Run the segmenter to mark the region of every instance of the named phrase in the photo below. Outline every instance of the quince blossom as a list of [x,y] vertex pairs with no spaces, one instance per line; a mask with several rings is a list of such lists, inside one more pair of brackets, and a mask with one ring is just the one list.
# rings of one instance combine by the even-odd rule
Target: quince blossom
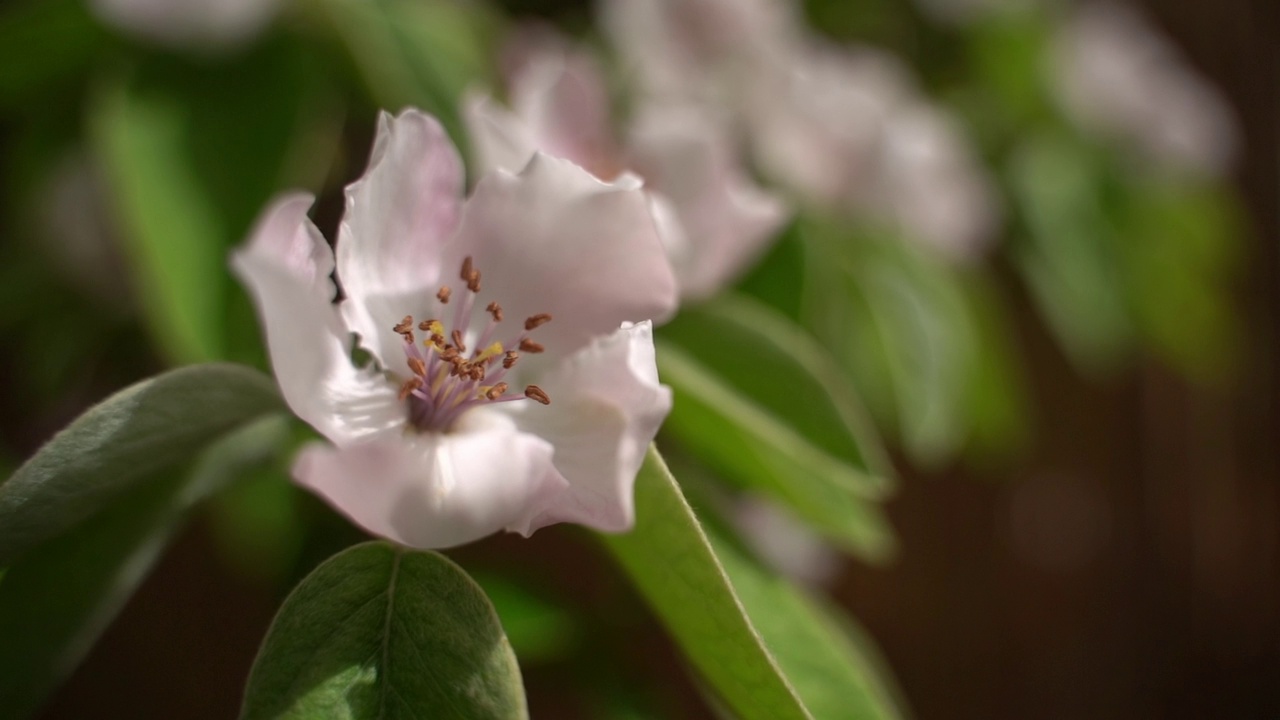
[[591,55],[569,48],[557,37],[528,35],[509,76],[511,110],[477,94],[467,103],[466,112],[478,165],[485,169],[517,169],[539,150],[574,161],[603,180],[638,185],[641,181],[629,172],[638,173],[651,197],[655,217],[671,258],[683,299],[698,300],[711,296],[759,256],[788,215],[782,203],[753,184],[739,162],[726,124],[703,104],[646,102],[634,113],[627,135],[621,141],[612,134],[608,96],[601,70]]
[[[550,523],[569,521],[608,531],[626,531],[633,523],[632,485],[646,448],[670,408],[670,391],[658,383],[649,318],[663,318],[675,308],[674,280],[642,192],[601,182],[569,162],[537,153],[518,174],[496,172],[482,177],[464,203],[461,158],[434,117],[410,109],[395,118],[383,114],[366,174],[350,186],[334,252],[306,216],[313,197],[300,193],[281,197],[268,208],[232,265],[258,304],[278,385],[292,410],[331,442],[308,445],[294,462],[293,477],[370,532],[416,548],[456,546],[503,529],[527,534]],[[351,361],[351,335],[376,363],[362,368]],[[344,297],[334,305],[334,269]]]
[[1231,166],[1239,141],[1235,120],[1218,91],[1191,70],[1175,46],[1159,35],[1134,8],[1106,2],[1094,2],[1079,8],[1054,41],[1053,73],[1059,99],[1069,114],[1083,126],[1134,144],[1147,156],[1179,168],[1220,176]]

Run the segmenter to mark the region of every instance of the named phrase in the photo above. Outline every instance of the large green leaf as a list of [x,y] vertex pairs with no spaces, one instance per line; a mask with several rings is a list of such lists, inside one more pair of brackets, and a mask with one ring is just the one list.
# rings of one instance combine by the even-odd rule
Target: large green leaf
[[25,551],[80,522],[143,479],[189,459],[210,442],[245,423],[283,409],[271,379],[258,372],[236,365],[211,364],[181,368],[133,385],[92,408],[47,443],[0,487],[0,565],[9,565]]
[[846,550],[870,560],[885,560],[896,550],[892,531],[878,504],[885,493],[881,480],[815,447],[805,437],[747,399],[676,346],[662,342],[657,355],[662,379],[674,389],[674,408],[663,429],[723,475],[747,486],[757,488],[788,504],[816,530]]
[[706,529],[713,548],[754,626],[813,717],[819,720],[845,718],[869,719],[902,718],[895,693],[880,675],[882,671],[875,659],[865,657],[863,649],[852,641],[831,609],[785,579],[772,574],[710,528]]
[[344,718],[348,719],[441,718],[509,720],[528,716],[517,662],[493,608],[481,590],[459,567],[437,553],[412,551],[383,542],[370,542],[345,550],[319,566],[289,595],[270,628],[250,676],[241,716],[243,720]]
[[6,717],[19,718],[31,714],[58,682],[74,669],[146,575],[189,508],[227,483],[238,471],[273,456],[287,436],[287,424],[283,416],[265,417],[222,438],[203,452],[189,471],[171,470],[157,473],[115,498],[111,505],[74,529],[35,548],[8,569],[0,583],[0,693],[0,703]]
[[745,720],[800,718],[891,718],[899,715],[874,668],[831,622],[823,609],[796,588],[768,574],[722,539],[704,529],[656,450],[651,449],[636,483],[636,526],[629,534],[604,537],[604,541],[695,666],[730,707]]

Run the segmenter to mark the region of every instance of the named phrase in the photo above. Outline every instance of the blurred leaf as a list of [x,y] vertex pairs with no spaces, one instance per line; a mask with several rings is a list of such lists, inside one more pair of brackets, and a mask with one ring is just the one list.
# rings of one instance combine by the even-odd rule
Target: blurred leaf
[[0,108],[19,110],[42,93],[47,95],[51,85],[74,78],[79,73],[86,71],[101,53],[108,35],[89,13],[89,4],[83,0],[27,0],[8,4],[0,13]]
[[746,614],[695,515],[656,450],[651,448],[635,484],[636,526],[627,534],[601,536],[604,542],[692,662],[733,709],[745,720],[780,720],[812,718]]
[[393,112],[410,105],[430,111],[440,119],[457,143],[462,144],[463,130],[456,109],[465,89],[473,85],[487,83],[494,20],[480,3],[457,2],[452,0],[320,0],[318,6],[325,10],[334,30],[348,49],[376,104]]
[[568,609],[540,596],[535,590],[504,576],[496,574],[477,574],[474,578],[492,602],[515,652],[521,663],[527,666],[532,662],[550,661],[563,657],[570,652],[579,640],[575,619]]
[[8,718],[26,717],[35,711],[57,683],[75,668],[132,594],[158,558],[188,509],[227,482],[236,473],[275,454],[287,432],[287,423],[282,416],[267,417],[232,432],[210,446],[186,473],[172,469],[156,472],[115,497],[113,503],[71,531],[34,548],[9,569],[0,585],[0,638],[0,704]]
[[957,271],[898,237],[860,234],[846,226],[815,221],[806,224],[808,267],[805,310],[808,324],[842,365],[882,426],[891,429],[915,461],[932,465],[952,457],[969,435],[966,394],[976,352],[974,326]]
[[1026,396],[1025,375],[1018,349],[1015,345],[1016,335],[1006,311],[1008,298],[997,294],[997,290],[987,276],[966,277],[965,291],[975,331],[974,361],[966,389],[964,405],[969,415],[969,446],[979,454],[1001,454],[1021,449],[1030,439],[1029,401]]
[[656,451],[651,449],[636,484],[637,525],[630,534],[605,536],[604,541],[696,667],[736,713],[743,718],[901,718],[876,668],[828,617],[825,610],[792,585],[769,574],[719,536],[715,529],[701,525]]
[[1108,222],[1101,195],[1103,180],[1091,150],[1070,138],[1044,133],[1026,138],[1011,160],[1010,171],[1013,198],[1028,230],[1022,243],[1014,248],[1014,255],[1034,297],[1049,324],[1073,361],[1081,368],[1097,372],[1109,371],[1131,351],[1135,331],[1125,292],[1124,270],[1115,227]]
[[250,675],[241,716],[244,720],[291,718],[383,719],[420,717],[507,720],[527,717],[523,686],[516,660],[494,610],[479,587],[458,567],[438,553],[412,551],[383,542],[370,542],[345,550],[319,566],[287,598],[269,630]]
[[142,299],[142,311],[150,323],[163,350],[177,363],[206,361],[222,357],[224,346],[219,331],[226,288],[223,275],[227,231],[225,221],[182,154],[184,109],[174,98],[161,95],[141,96],[131,94],[123,84],[103,90],[91,113],[96,145],[114,197]]
[[75,525],[147,477],[187,460],[211,441],[244,424],[283,409],[271,379],[249,369],[224,363],[181,368],[133,385],[92,408],[47,443],[0,487],[0,565],[7,565],[29,549]]
[[895,553],[895,539],[878,503],[885,494],[884,482],[814,446],[801,434],[749,400],[674,345],[661,342],[657,355],[661,378],[674,389],[674,407],[663,429],[724,475],[748,487],[757,488],[786,503],[819,532],[844,549],[872,561],[883,561]]
[[752,622],[784,673],[815,719],[860,718],[901,718],[905,715],[896,705],[897,701],[887,682],[878,676],[884,671],[875,661],[863,657],[862,648],[852,642],[825,606],[785,579],[771,574],[710,528],[705,528],[712,546]]
[[209,504],[209,529],[216,547],[224,563],[244,576],[276,583],[286,577],[297,561],[302,546],[305,530],[296,505],[300,489],[284,477],[279,468],[271,467],[243,475],[234,483],[215,496]]
[[1191,378],[1202,380],[1221,379],[1238,361],[1243,330],[1230,291],[1238,279],[1241,227],[1238,211],[1227,193],[1216,188],[1177,187],[1155,182],[1134,186],[1119,220],[1134,309],[1143,332],[1158,353]]
[[748,296],[725,294],[710,302],[684,311],[660,331],[660,336],[681,346],[701,364],[742,395],[790,427],[826,453],[866,472],[876,483],[873,493],[890,487],[893,470],[858,397],[833,359],[804,329],[780,313]]
[[[335,153],[340,127],[320,57],[285,36],[255,45],[250,53],[225,63],[197,63],[162,55],[147,58],[130,72],[103,83],[89,108],[91,138],[112,192],[115,213],[141,297],[141,308],[163,350],[176,363],[229,358],[233,340],[257,349],[256,323],[246,302],[230,312],[231,281],[226,269],[229,249],[243,240],[250,226],[272,196],[286,187],[320,184]],[[255,363],[261,358],[237,348],[236,357]]]

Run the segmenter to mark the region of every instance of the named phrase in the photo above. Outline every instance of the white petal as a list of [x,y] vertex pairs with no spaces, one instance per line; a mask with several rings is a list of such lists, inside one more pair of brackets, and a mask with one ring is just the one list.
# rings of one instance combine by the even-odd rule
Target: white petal
[[634,523],[633,486],[647,448],[671,408],[671,391],[658,382],[650,322],[628,326],[586,348],[568,360],[540,384],[552,399],[550,406],[529,408],[516,419],[525,428],[549,440],[555,446],[554,468],[569,483],[566,491],[552,498],[531,519],[532,530],[556,522],[575,522],[605,531],[617,532],[629,529]]
[[665,318],[674,310],[676,299],[674,278],[643,192],[603,183],[572,163],[538,153],[518,176],[497,172],[482,179],[467,204],[456,243],[449,248],[450,265],[457,268],[464,256],[471,256],[482,275],[482,293],[499,302],[512,318],[550,312],[554,321],[536,330],[533,337],[547,347],[548,357],[568,355],[600,336],[614,332],[623,322]]
[[232,267],[252,295],[265,329],[273,370],[283,395],[295,414],[334,442],[345,442],[404,423],[404,408],[395,401],[395,392],[383,379],[353,367],[348,355],[349,335],[331,303],[335,291],[330,277],[333,267],[333,254],[306,214],[314,199],[308,194],[292,194],[274,201],[262,215],[246,244],[232,255]]
[[401,339],[390,329],[406,314],[420,312],[436,291],[441,272],[441,250],[453,235],[459,222],[464,176],[459,154],[436,119],[417,110],[406,110],[395,118],[382,113],[368,168],[363,177],[347,188],[345,212],[336,249],[338,277],[347,298],[342,310],[352,330],[363,336],[363,345],[387,366],[399,366],[403,358]]
[[527,125],[510,111],[494,102],[492,98],[473,91],[464,99],[463,114],[472,144],[473,156],[479,176],[499,170],[516,173],[525,167],[537,149],[537,145]]
[[546,497],[563,491],[565,483],[551,471],[552,448],[545,440],[519,431],[503,413],[474,411],[466,417],[473,425],[449,434],[387,435],[371,441],[339,448],[315,444],[304,449],[293,466],[294,477],[370,533],[416,548],[444,548],[471,542],[520,522],[527,509],[543,504]]
[[783,203],[751,182],[733,150],[733,142],[724,126],[700,108],[688,106],[651,106],[641,113],[631,133],[631,148],[636,167],[652,189],[668,198],[674,205],[686,242],[682,256],[672,256],[682,297],[701,300],[715,293],[759,256],[788,215]]
[[243,42],[262,30],[275,15],[280,4],[279,0],[220,0],[213,2],[206,0],[92,0],[91,7],[104,21],[136,35],[176,47],[185,47],[194,43],[204,49],[233,45]]

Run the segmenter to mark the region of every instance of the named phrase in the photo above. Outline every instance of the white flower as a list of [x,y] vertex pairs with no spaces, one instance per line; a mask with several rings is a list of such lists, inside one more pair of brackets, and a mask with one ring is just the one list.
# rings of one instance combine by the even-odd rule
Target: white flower
[[[500,172],[484,176],[464,204],[463,168],[455,149],[433,117],[409,109],[396,118],[383,115],[367,172],[347,189],[346,209],[336,245],[336,270],[345,298],[333,305],[335,256],[306,215],[313,198],[302,193],[281,198],[269,208],[232,264],[258,303],[278,384],[293,411],[332,442],[306,447],[293,466],[295,478],[367,530],[421,549],[453,546],[505,529],[526,534],[548,524],[569,520],[607,531],[625,531],[633,522],[632,486],[644,452],[670,407],[670,390],[658,384],[650,324],[675,308],[675,284],[642,192],[600,182],[569,162],[536,154],[518,175]],[[377,362],[377,367],[355,367],[349,353],[352,333]]]
[[260,32],[273,19],[282,0],[91,0],[91,7],[103,21],[134,35],[175,47],[183,47],[191,44],[207,47],[228,46],[243,42]]
[[465,109],[479,167],[512,170],[523,166],[537,150],[569,159],[604,180],[637,184],[639,179],[626,177],[630,171],[638,173],[653,202],[655,215],[674,265],[682,297],[693,300],[707,298],[731,280],[762,252],[788,215],[781,202],[755,186],[742,167],[726,124],[703,104],[640,101],[624,138],[618,141],[612,134],[607,88],[593,56],[567,48],[561,39],[543,37],[528,43],[510,78],[510,111],[479,95],[470,99]]
[[1238,131],[1233,116],[1216,90],[1190,69],[1178,50],[1157,34],[1133,8],[1102,2],[1082,6],[1056,37],[1052,70],[1059,98],[1067,111],[1083,126],[1109,134],[1126,143],[1132,143],[1149,156],[1175,166],[1219,175],[1229,169],[1238,145]]
[[999,215],[998,197],[956,120],[918,92],[907,70],[893,57],[871,49],[834,47],[816,40],[797,50],[782,73],[761,76],[750,113],[757,152],[764,173],[811,203],[833,210],[858,213],[895,224],[906,236],[954,259],[970,258],[980,253],[992,240]]

